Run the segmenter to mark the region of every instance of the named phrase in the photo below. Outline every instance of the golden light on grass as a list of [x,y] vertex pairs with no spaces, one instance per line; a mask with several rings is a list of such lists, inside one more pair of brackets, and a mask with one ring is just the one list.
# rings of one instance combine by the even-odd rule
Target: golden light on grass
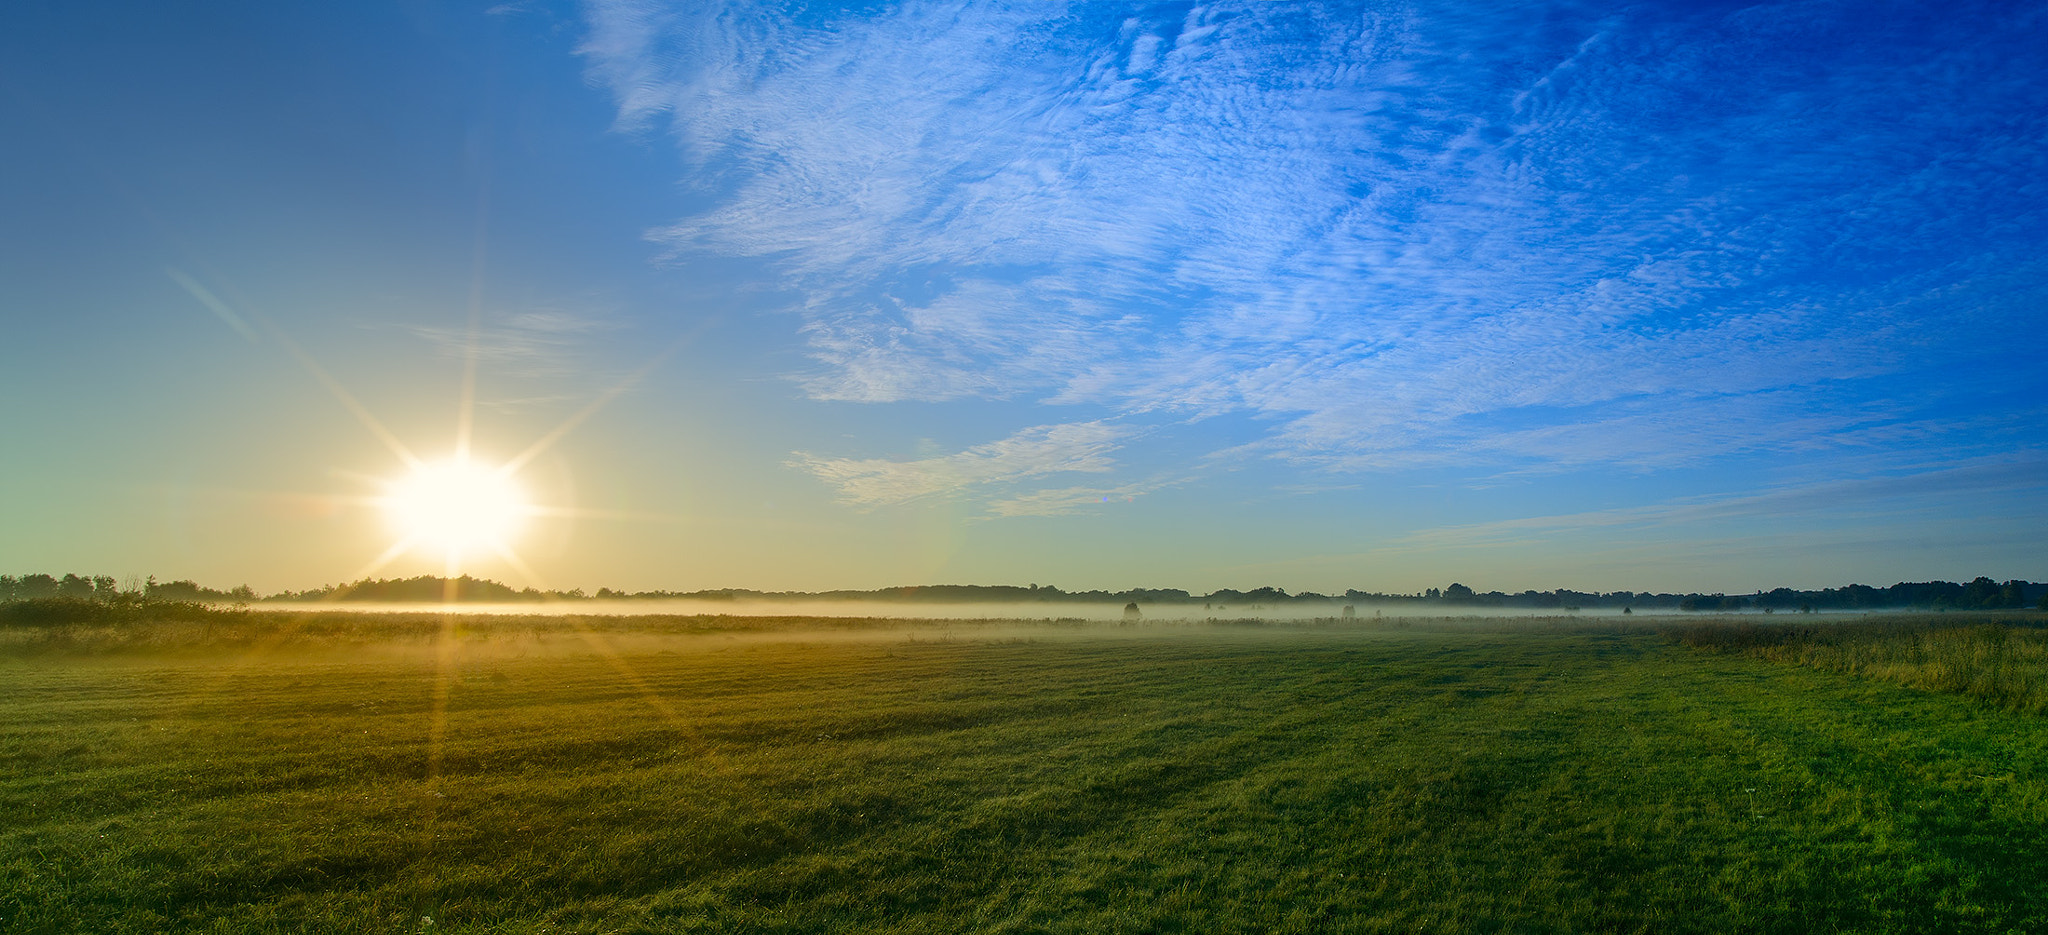
[[393,530],[405,544],[447,556],[451,565],[458,564],[462,556],[482,551],[504,553],[535,511],[523,491],[505,468],[488,466],[460,456],[437,462],[422,462],[413,467],[410,474],[389,483],[380,504]]

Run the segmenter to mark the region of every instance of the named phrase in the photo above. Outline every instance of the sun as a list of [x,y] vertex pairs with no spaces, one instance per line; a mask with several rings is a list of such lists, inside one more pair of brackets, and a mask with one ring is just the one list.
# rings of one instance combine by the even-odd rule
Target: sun
[[535,510],[508,471],[459,457],[417,464],[409,475],[389,483],[381,504],[401,543],[446,555],[452,561],[479,551],[504,552]]
[[[203,303],[223,315],[252,319],[315,379],[405,467],[402,476],[384,478],[337,471],[378,491],[373,495],[344,497],[341,502],[372,507],[383,513],[392,534],[392,544],[349,579],[364,581],[403,556],[423,554],[443,560],[443,577],[454,580],[469,557],[488,555],[508,566],[531,587],[548,588],[515,550],[515,542],[532,519],[573,520],[583,516],[633,520],[646,515],[632,512],[587,511],[566,505],[535,505],[514,477],[526,466],[680,350],[696,335],[689,333],[622,378],[509,459],[485,463],[472,458],[482,326],[482,279],[472,284],[467,347],[458,397],[454,443],[449,457],[431,461],[420,457],[282,328],[254,309],[231,309],[203,285],[173,269],[170,276]],[[481,251],[476,269],[483,270]]]

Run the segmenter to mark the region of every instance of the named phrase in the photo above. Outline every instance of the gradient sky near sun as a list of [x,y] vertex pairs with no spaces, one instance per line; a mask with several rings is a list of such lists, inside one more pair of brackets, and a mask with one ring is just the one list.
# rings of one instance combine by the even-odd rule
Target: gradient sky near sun
[[465,571],[540,587],[821,589],[939,583],[1414,591],[1430,586],[1728,591],[1977,576],[2048,579],[2048,7],[2038,4],[657,3],[27,3],[0,30],[0,571],[145,575],[271,590],[441,570],[438,557],[410,553],[373,567],[393,533],[370,501],[403,465],[333,387],[423,459],[447,455],[457,434],[466,359],[475,359],[474,452],[509,459],[567,425],[517,476],[542,515],[512,544],[524,567],[477,555]]

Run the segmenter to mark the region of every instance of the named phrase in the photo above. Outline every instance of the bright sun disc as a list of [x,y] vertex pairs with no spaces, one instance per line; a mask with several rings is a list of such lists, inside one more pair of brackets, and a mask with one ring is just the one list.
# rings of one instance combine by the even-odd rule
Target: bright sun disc
[[383,504],[392,523],[408,542],[457,555],[481,548],[505,548],[531,511],[523,493],[505,473],[461,459],[419,465],[412,475],[392,484]]

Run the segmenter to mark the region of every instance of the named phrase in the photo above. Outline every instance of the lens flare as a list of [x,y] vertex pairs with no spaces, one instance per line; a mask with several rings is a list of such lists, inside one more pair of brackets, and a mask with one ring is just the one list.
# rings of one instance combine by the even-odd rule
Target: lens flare
[[403,540],[428,549],[458,555],[484,549],[503,550],[533,513],[524,493],[506,472],[461,458],[422,464],[409,476],[391,484],[382,503],[390,522]]

